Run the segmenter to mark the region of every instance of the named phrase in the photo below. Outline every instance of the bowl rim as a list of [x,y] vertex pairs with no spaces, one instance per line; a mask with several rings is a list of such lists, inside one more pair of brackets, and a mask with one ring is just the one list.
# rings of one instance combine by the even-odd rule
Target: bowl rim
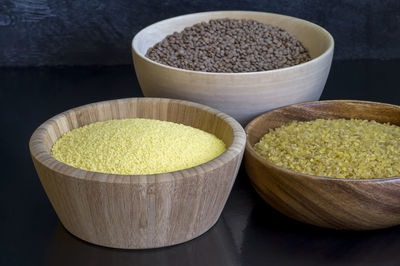
[[[136,97],[126,98],[96,102],[72,108],[52,117],[44,122],[35,130],[30,139],[29,144],[29,148],[32,158],[44,166],[59,174],[73,178],[94,182],[127,184],[125,183],[136,184],[145,184],[175,181],[197,175],[201,173],[212,171],[219,167],[243,154],[245,147],[246,134],[242,126],[232,117],[222,112],[208,106],[188,101],[164,98]],[[231,145],[219,156],[205,163],[192,167],[170,172],[144,175],[133,175],[111,174],[91,171],[78,168],[71,166],[57,160],[47,152],[44,146],[43,138],[48,127],[53,123],[62,117],[71,112],[84,109],[95,106],[115,102],[123,103],[131,101],[144,101],[160,103],[163,102],[169,102],[181,104],[188,106],[195,107],[215,115],[227,123],[231,128],[233,132],[233,139]]]
[[[183,15],[173,17],[158,21],[145,27],[135,34],[132,40],[131,44],[131,48],[134,54],[138,56],[143,60],[147,62],[158,66],[167,69],[174,71],[180,71],[188,73],[195,73],[201,75],[222,75],[226,76],[233,75],[257,75],[269,73],[275,73],[295,69],[315,63],[327,57],[332,53],[333,55],[334,43],[334,39],[328,31],[322,27],[312,22],[299,18],[291,16],[276,13],[268,12],[255,11],[239,10],[223,10],[219,11],[214,11],[191,13]],[[306,62],[291,66],[270,70],[261,71],[245,72],[209,72],[190,70],[174,67],[159,63],[146,57],[146,56],[140,53],[137,48],[138,38],[144,31],[158,24],[164,23],[186,17],[202,15],[207,14],[224,14],[222,13],[251,14],[266,14],[274,16],[281,17],[287,19],[293,19],[303,23],[308,24],[317,28],[321,30],[328,37],[329,41],[329,46],[323,53],[316,57]]]
[[400,179],[400,176],[387,177],[373,178],[355,178],[355,179],[320,176],[312,175],[299,172],[289,169],[281,167],[267,160],[257,153],[253,147],[250,143],[248,136],[249,129],[265,116],[276,111],[304,105],[309,105],[321,102],[330,103],[351,103],[360,104],[377,105],[384,106],[393,107],[400,110],[400,106],[397,105],[379,102],[358,100],[332,100],[312,101],[295,104],[281,107],[264,113],[260,115],[255,118],[245,127],[246,137],[246,145],[245,149],[250,155],[253,158],[263,165],[267,167],[271,167],[288,174],[291,176],[296,174],[302,178],[314,179],[319,180],[329,180],[339,182],[364,182],[368,183],[383,182],[393,182]]

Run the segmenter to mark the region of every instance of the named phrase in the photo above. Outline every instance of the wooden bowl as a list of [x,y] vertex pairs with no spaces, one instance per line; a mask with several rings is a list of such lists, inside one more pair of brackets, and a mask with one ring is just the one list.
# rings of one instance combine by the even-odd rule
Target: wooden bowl
[[[243,125],[258,115],[275,108],[301,102],[318,100],[323,90],[330,69],[334,46],[334,40],[328,32],[316,24],[297,18],[270,13],[242,11],[217,11],[191,14],[168,19],[149,26],[139,32],[132,41],[132,50],[135,69],[144,96],[155,97],[177,98],[202,103],[222,111],[234,117]],[[200,22],[217,18],[252,19],[280,27],[293,34],[308,50],[313,59],[305,63],[290,67],[267,71],[242,73],[211,73],[181,69],[164,65],[148,59],[145,55],[148,49],[168,35]]]
[[[172,245],[187,241],[201,235],[213,226],[219,217],[234,183],[241,161],[245,144],[245,133],[239,123],[227,115],[211,108],[199,104],[177,100],[149,98],[132,98],[101,102],[87,105],[69,110],[54,117],[42,124],[32,135],[29,145],[32,158],[37,172],[48,197],[64,227],[75,236],[92,243],[108,247],[134,249],[151,248]],[[50,155],[51,148],[57,139],[70,130],[95,122],[124,118],[145,118],[163,120],[180,123],[204,130],[217,136],[225,142],[227,150],[215,159],[198,166],[174,172],[150,175],[120,175],[99,173],[78,169],[60,162]]]
[[344,179],[314,176],[300,173],[279,167],[266,160],[254,151],[254,146],[269,129],[279,127],[294,120],[301,121],[308,121],[320,118],[326,119],[353,118],[372,120],[383,123],[388,122],[400,126],[400,106],[371,102],[347,100],[331,100],[298,104],[274,110],[257,117],[246,128],[247,138],[244,163],[252,184],[260,196],[269,204],[282,213],[296,220],[323,227],[338,229],[355,230],[362,230],[384,228],[400,224],[400,177],[368,179]]

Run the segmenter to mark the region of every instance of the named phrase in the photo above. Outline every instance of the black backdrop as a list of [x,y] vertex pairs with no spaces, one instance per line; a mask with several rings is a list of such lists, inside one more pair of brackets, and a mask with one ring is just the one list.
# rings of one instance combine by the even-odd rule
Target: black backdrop
[[[371,232],[335,232],[305,225],[286,218],[273,210],[256,195],[242,169],[218,224],[205,235],[185,244],[170,248],[140,251],[128,251],[102,248],[76,239],[60,225],[35,172],[28,150],[28,141],[34,130],[45,120],[67,109],[92,102],[129,97],[138,97],[142,95],[133,70],[130,51],[130,42],[135,33],[143,27],[159,20],[182,14],[210,10],[243,9],[276,12],[303,18],[321,25],[331,32],[336,41],[335,58],[332,67],[322,99],[353,99],[379,101],[400,105],[400,92],[398,82],[398,71],[400,64],[400,0],[273,0],[267,1],[207,0],[203,2],[170,0],[162,1],[146,0],[0,0],[0,126],[0,138],[2,175],[0,181],[0,265],[14,266],[25,265],[125,265],[129,263],[137,265],[167,264],[208,265],[213,264],[228,265],[398,265],[400,260],[400,226]],[[105,65],[125,64],[122,66],[103,66],[53,67],[53,65]],[[47,65],[51,67],[4,67],[9,66],[32,66]],[[369,59],[395,59],[384,61]]]
[[104,65],[131,64],[130,43],[133,36],[142,28],[157,21],[182,14],[213,10],[251,10],[281,13],[305,19],[321,25],[331,32],[336,42],[335,59],[389,59],[400,58],[400,0],[277,0],[273,1],[227,0],[207,0],[203,1],[187,0],[41,0],[0,0],[0,66],[74,65]]

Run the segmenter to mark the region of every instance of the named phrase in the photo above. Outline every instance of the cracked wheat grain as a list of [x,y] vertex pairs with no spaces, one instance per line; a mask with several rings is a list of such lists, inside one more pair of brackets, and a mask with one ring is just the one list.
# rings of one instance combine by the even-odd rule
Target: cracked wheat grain
[[379,178],[400,176],[400,126],[384,124],[373,121],[354,119],[349,120],[341,119],[326,120],[320,119],[308,122],[294,122],[269,131],[254,147],[257,153],[274,164],[281,167],[310,175],[340,178],[356,179]]

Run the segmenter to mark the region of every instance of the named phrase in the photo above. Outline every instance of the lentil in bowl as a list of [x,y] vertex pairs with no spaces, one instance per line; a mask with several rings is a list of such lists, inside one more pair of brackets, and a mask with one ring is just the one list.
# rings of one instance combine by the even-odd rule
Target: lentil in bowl
[[[133,60],[137,77],[143,94],[148,97],[160,97],[184,99],[204,104],[222,111],[234,117],[244,126],[254,117],[275,108],[301,102],[318,100],[323,90],[331,65],[334,46],[334,41],[329,32],[317,25],[301,19],[273,13],[246,11],[213,11],[179,16],[155,23],[143,29],[135,35],[132,41],[132,48]],[[284,29],[288,33],[296,37],[307,50],[311,58],[309,61],[295,65],[272,70],[234,73],[230,72],[221,73],[190,70],[166,65],[150,59],[145,55],[149,49],[169,35],[201,22],[227,18],[237,20],[252,20]]]
[[311,60],[310,56],[306,48],[293,35],[278,27],[263,23],[250,19],[237,19],[221,18],[199,23],[186,28],[180,32],[175,32],[153,46],[147,50],[146,57],[163,64],[184,69],[197,71],[227,73],[249,72],[264,71],[297,65]]

